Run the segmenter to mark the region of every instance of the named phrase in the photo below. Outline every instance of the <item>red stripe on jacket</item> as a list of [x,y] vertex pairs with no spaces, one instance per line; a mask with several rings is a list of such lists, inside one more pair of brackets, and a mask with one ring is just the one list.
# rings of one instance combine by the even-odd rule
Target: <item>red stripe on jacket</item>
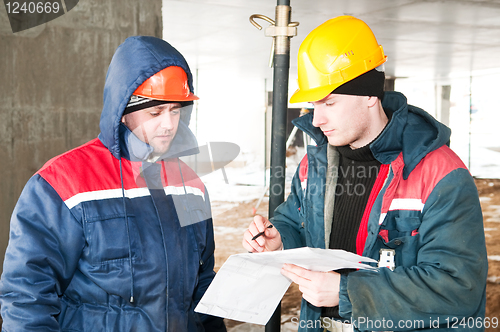
[[[301,161],[299,167],[299,178],[301,183],[307,180],[308,174],[308,158],[307,154],[306,154]],[[301,189],[305,189],[304,187]]]
[[389,170],[389,165],[385,164],[382,164],[381,167],[371,191],[367,204],[364,211],[358,232],[356,240],[356,250],[358,255],[362,255],[365,245],[368,233],[367,228],[370,215],[373,206],[384,184],[388,174]]

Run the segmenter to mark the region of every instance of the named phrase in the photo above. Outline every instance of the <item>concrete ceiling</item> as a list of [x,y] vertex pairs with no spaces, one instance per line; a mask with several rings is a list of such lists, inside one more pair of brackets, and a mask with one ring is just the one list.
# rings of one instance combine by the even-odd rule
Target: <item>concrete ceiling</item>
[[[291,0],[292,21],[299,21],[298,35],[291,40],[291,78],[296,77],[296,56],[300,43],[311,30],[330,18],[345,14],[356,16],[369,24],[388,57],[386,72],[389,76],[402,77],[423,77],[433,79],[445,79],[451,74],[472,72],[500,67],[499,59],[500,49],[500,0],[311,0]],[[271,39],[248,22],[251,14],[262,14],[274,19],[276,0],[163,0],[164,38],[180,50],[187,58],[192,68],[202,69],[207,68],[213,69],[221,68],[246,75],[253,75],[265,78],[272,78],[272,72],[268,67]],[[270,24],[261,20],[256,21],[265,28]]]

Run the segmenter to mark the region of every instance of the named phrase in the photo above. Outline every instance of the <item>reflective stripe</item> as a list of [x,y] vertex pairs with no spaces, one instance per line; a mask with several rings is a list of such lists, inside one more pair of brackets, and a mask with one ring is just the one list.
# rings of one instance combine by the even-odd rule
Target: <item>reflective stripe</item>
[[424,203],[419,199],[408,199],[400,198],[398,199],[393,199],[389,208],[389,211],[398,210],[415,210],[422,211],[424,207]]
[[168,195],[179,195],[192,194],[197,196],[201,196],[204,200],[204,193],[199,188],[187,186],[183,187],[179,187],[169,186],[168,187],[164,187],[165,194]]
[[387,214],[388,213],[381,213],[380,216],[379,220],[379,224],[380,226],[383,222]]
[[[116,198],[122,198],[122,188],[94,191],[80,193],[75,195],[64,201],[68,208],[70,209],[83,202]],[[204,193],[198,188],[188,186],[182,187],[166,186],[164,189],[166,195],[180,195],[191,194],[205,198]],[[130,198],[135,198],[149,196],[150,193],[148,188],[135,188],[125,190],[125,197]]]
[[307,179],[306,179],[302,181],[301,184],[302,189],[305,190],[307,186]]

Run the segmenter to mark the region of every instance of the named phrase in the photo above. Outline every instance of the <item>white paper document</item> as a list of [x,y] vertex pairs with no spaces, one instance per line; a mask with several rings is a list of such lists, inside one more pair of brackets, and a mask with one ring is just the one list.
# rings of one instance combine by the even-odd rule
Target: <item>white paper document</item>
[[230,256],[218,272],[216,276],[197,306],[195,311],[225,318],[262,325],[267,323],[289,286],[291,281],[279,272],[284,263],[293,264],[314,271],[320,271],[324,272],[346,268],[361,269],[376,269],[370,266],[359,262],[376,262],[375,260],[341,250],[323,249],[306,247],[272,252],[238,254]]

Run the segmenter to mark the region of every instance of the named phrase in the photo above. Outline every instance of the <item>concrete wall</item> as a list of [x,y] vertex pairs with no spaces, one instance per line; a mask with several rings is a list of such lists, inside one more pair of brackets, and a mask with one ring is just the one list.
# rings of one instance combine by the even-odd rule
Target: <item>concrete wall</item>
[[0,273],[3,269],[3,258],[8,241],[10,217],[22,189],[29,178],[49,159],[96,137],[99,132],[98,124],[102,105],[102,94],[107,68],[115,49],[130,35],[150,35],[162,37],[161,0],[146,1],[126,0],[80,0],[77,6],[65,15],[43,25],[16,34],[12,33],[4,5],[0,6],[0,172]]

